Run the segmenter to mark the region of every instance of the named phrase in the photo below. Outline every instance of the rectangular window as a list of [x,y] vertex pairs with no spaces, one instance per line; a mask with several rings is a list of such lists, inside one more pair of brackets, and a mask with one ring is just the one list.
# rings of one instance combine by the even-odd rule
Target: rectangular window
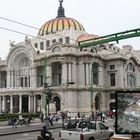
[[30,75],[28,78],[29,86],[30,88]]
[[93,85],[98,85],[99,83],[98,76],[98,72],[93,72]]
[[21,80],[20,84],[21,82],[21,87],[23,87],[23,77],[21,77],[20,82]]
[[61,85],[61,73],[59,73],[59,85]]
[[27,87],[27,77],[25,77],[25,87]]
[[110,70],[114,70],[115,69],[115,65],[110,65]]
[[41,81],[40,85],[43,86],[43,75],[41,75]]
[[115,73],[110,73],[110,84],[111,86],[115,86]]

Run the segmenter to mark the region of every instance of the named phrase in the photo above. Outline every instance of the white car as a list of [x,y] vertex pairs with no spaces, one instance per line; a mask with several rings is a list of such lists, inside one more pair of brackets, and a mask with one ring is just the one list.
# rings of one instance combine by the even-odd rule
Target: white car
[[60,139],[63,140],[106,140],[110,138],[110,137],[114,135],[114,130],[113,130],[105,125],[104,123],[97,121],[98,122],[93,121],[89,122],[90,121],[82,121],[78,123],[77,122],[77,126],[74,130],[74,128],[70,129],[64,129],[64,130],[62,129],[60,133]]

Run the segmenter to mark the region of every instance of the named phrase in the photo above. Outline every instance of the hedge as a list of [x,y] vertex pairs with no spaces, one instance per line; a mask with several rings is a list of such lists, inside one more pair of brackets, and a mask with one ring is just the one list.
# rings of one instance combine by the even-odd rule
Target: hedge
[[[6,121],[14,117],[18,117],[17,118],[19,117],[19,113],[15,113],[11,114],[7,113],[8,114],[0,114],[0,121]],[[32,118],[39,118],[39,113],[21,113],[22,116],[26,118],[30,115]]]

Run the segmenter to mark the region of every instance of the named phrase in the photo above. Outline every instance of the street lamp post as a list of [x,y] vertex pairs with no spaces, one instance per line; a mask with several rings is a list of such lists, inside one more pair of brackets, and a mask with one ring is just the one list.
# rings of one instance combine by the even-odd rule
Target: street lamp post
[[91,98],[90,102],[91,106],[91,110],[93,113],[93,106],[94,108],[93,99],[93,66],[91,69],[91,80],[90,93],[91,97],[89,98]]
[[44,91],[46,102],[45,108],[47,116],[49,114],[50,110],[49,109],[49,105],[52,95],[50,87],[49,88],[48,83],[44,83]]

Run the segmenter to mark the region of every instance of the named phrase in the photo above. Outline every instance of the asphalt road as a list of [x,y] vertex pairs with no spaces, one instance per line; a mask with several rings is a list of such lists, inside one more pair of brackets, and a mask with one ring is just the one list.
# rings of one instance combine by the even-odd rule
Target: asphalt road
[[[37,132],[30,132],[17,134],[11,135],[0,136],[0,140],[37,140],[37,136],[41,135],[40,134],[40,131],[35,131]],[[60,128],[58,129],[53,130],[53,137],[55,140],[59,140],[59,136]]]
[[[0,124],[0,140],[37,140],[37,136],[41,135],[40,134],[40,131],[42,127],[43,125],[44,127],[44,123],[37,122],[32,124],[30,125],[32,126],[19,126],[16,128],[11,127],[13,126],[1,126]],[[61,123],[61,122],[57,123],[54,123],[54,127],[52,129],[51,127],[49,128],[53,131],[52,133],[53,137],[55,140],[59,140],[59,133],[61,129],[62,124]],[[111,126],[109,127],[113,128],[113,124],[114,120],[113,119],[109,119],[107,120],[106,121],[106,125]]]
[[[12,126],[8,126],[6,122],[5,123],[1,122],[0,125],[0,140],[36,140],[38,135],[40,135],[40,131],[45,124],[46,123],[36,122],[32,123],[31,126],[19,125],[18,125],[16,129],[15,127],[13,128]],[[53,127],[49,126],[50,130],[53,131],[53,135],[55,139],[55,140],[59,140],[56,138],[59,138],[59,133],[61,129],[62,124],[59,122],[60,123],[55,123],[54,121],[54,125]]]

